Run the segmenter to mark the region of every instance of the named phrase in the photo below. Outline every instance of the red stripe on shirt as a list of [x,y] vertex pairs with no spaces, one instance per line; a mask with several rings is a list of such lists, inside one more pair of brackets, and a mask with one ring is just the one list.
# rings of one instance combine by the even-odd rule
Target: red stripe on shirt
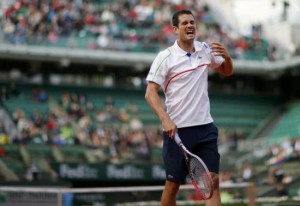
[[174,78],[187,72],[190,72],[196,70],[196,69],[202,67],[203,66],[207,66],[210,64],[204,64],[200,65],[195,68],[190,69],[186,70],[174,75],[174,76],[171,77],[165,87],[165,90],[164,90],[166,94],[166,91],[169,85]]

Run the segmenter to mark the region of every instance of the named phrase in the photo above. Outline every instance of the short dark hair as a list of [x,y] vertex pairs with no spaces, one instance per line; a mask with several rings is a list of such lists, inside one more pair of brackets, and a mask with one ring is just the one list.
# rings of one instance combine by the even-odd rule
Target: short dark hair
[[191,15],[195,18],[193,14],[190,10],[180,10],[176,12],[175,12],[172,18],[172,25],[178,27],[179,23],[179,16],[186,14]]

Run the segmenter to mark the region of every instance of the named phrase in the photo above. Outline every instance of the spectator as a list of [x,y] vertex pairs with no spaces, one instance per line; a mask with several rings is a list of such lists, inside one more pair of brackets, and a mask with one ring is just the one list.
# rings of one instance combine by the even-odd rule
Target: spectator
[[143,124],[142,122],[138,117],[134,116],[135,117],[132,117],[129,124],[130,124],[130,129],[134,131],[137,131],[142,129],[143,128]]
[[37,97],[40,102],[46,102],[48,99],[48,93],[43,89],[39,89],[38,94],[38,96]]
[[3,120],[0,119],[0,145],[10,144],[11,142],[10,138],[4,126]]

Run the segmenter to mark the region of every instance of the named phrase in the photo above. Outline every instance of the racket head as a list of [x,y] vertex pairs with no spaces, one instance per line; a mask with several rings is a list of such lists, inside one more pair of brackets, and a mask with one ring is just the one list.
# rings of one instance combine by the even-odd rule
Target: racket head
[[190,156],[188,165],[189,169],[189,173],[191,178],[192,183],[197,193],[202,200],[206,200],[211,198],[213,194],[213,183],[210,172],[204,162],[197,156],[187,151],[188,155]]
[[205,200],[209,199],[212,197],[213,193],[213,182],[209,171],[206,165],[201,159],[201,158],[194,154],[189,151],[183,144],[178,134],[179,133],[175,133],[174,139],[177,144],[178,144],[186,158],[186,161],[188,169],[192,182],[193,185],[200,199]]

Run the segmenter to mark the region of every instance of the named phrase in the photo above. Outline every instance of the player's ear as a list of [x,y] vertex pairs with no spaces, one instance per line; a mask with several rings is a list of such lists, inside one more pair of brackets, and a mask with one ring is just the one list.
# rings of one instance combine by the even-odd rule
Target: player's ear
[[174,26],[172,26],[173,28],[173,30],[177,35],[178,31],[178,27]]

